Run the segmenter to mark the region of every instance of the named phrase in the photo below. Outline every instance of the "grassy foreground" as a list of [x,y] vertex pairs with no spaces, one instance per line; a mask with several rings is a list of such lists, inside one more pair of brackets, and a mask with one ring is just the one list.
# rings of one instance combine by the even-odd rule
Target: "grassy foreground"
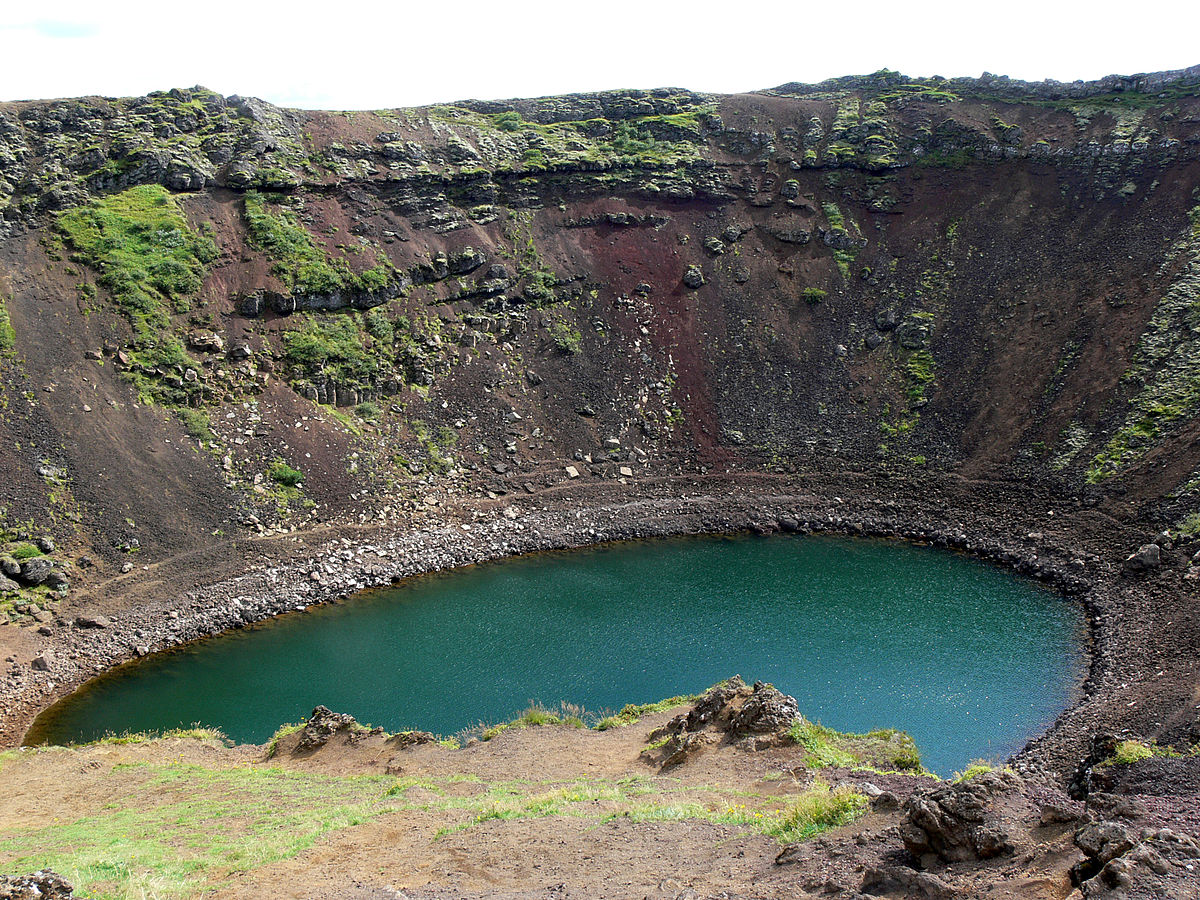
[[[628,708],[588,729],[565,706],[561,715],[533,706],[516,720],[484,731],[485,742],[509,731],[498,756],[483,742],[472,753],[443,742],[403,758],[403,776],[299,771],[279,742],[303,726],[287,726],[267,748],[234,747],[217,732],[196,728],[160,735],[123,735],[72,748],[50,747],[0,753],[0,779],[7,789],[0,799],[0,873],[19,874],[47,868],[60,872],[84,895],[103,898],[186,898],[231,885],[252,870],[299,855],[330,834],[388,818],[387,831],[398,833],[423,856],[439,854],[439,844],[487,823],[545,819],[582,821],[589,828],[612,822],[708,824],[725,830],[723,839],[757,835],[791,843],[852,822],[868,809],[868,798],[845,784],[834,787],[820,777],[793,780],[797,748],[806,769],[879,767],[920,771],[910,737],[894,731],[847,736],[799,718],[786,734],[778,767],[765,777],[758,762],[741,772],[746,753],[731,746],[718,750],[730,755],[719,779],[678,770],[656,774],[639,759],[645,731],[628,727],[646,716],[668,712],[693,698],[678,697]],[[568,729],[578,737],[579,766],[564,777],[546,777],[547,728]],[[353,840],[369,848],[379,833],[368,828]],[[527,766],[516,770],[504,761],[524,752]],[[608,758],[604,772],[593,768]]]

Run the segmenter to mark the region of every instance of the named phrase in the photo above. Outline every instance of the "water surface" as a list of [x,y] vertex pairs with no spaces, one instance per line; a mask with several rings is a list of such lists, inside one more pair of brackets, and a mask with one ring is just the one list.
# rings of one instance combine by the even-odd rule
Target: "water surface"
[[513,559],[412,579],[392,589],[286,616],[139,661],[93,681],[40,716],[30,738],[58,742],[93,739],[106,733],[209,724],[241,742],[264,742],[282,722],[303,720],[317,703],[393,731],[412,727],[448,735],[478,723],[507,720],[533,699],[553,706],[564,699],[595,711],[697,691],[733,674],[771,682],[797,698],[803,714],[843,731],[898,726],[916,737],[925,765],[944,775],[976,758],[1002,758],[1046,726],[1068,705],[1083,675],[1083,625],[1079,610],[1053,592],[1003,569],[953,553],[899,543],[828,537],[740,536],[643,541]]

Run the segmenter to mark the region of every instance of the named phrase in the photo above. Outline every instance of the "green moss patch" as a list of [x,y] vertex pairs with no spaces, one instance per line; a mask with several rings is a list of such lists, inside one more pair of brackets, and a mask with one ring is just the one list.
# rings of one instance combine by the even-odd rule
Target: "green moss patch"
[[133,327],[132,355],[137,366],[130,372],[146,400],[179,404],[201,389],[196,383],[168,381],[163,377],[174,369],[176,374],[196,365],[173,330],[171,314],[187,312],[191,298],[201,287],[207,264],[215,258],[217,252],[212,240],[190,228],[175,198],[159,185],[144,185],[99,199],[59,215],[57,227],[74,250],[74,259],[95,269],[98,282],[108,290]]
[[919,753],[913,739],[906,733],[891,729],[881,729],[862,734],[843,733],[810,721],[801,715],[787,730],[786,737],[804,749],[804,764],[810,768],[842,767],[847,768],[863,767],[891,771],[922,772]]
[[244,213],[251,243],[275,261],[271,272],[295,294],[331,294],[336,292],[367,293],[384,289],[393,277],[393,267],[386,260],[359,273],[354,273],[344,258],[333,259],[317,244],[312,235],[300,222],[294,210],[282,203],[272,202],[264,195],[253,191],[246,194],[244,200]]

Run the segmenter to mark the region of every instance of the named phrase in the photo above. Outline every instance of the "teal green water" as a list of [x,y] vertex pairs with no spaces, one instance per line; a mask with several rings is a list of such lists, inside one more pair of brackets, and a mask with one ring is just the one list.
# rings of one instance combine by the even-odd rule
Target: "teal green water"
[[914,734],[927,766],[944,775],[976,758],[999,758],[1017,749],[1064,710],[1083,675],[1083,623],[1077,607],[1053,593],[1008,571],[960,555],[900,543],[824,537],[743,536],[634,542],[515,559],[412,579],[393,589],[295,614],[139,661],[87,685],[40,716],[30,736],[53,742],[87,740],[112,732],[172,728],[198,722],[219,727],[237,741],[264,742],[282,722],[302,720],[318,703],[388,729],[417,728],[445,734],[510,718],[534,699],[554,706],[562,699],[596,711],[698,691],[733,674],[771,682],[796,697],[804,714],[842,731],[895,726]]

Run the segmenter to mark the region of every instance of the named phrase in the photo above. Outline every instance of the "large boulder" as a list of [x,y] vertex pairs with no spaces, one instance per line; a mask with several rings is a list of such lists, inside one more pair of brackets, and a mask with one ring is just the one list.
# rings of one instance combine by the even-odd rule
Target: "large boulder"
[[958,862],[992,858],[1014,853],[1016,828],[1007,803],[1021,793],[1022,780],[1011,771],[991,771],[960,782],[943,783],[931,789],[911,795],[904,804],[905,818],[901,826],[901,836],[906,848],[925,868],[938,862]]
[[30,559],[22,563],[19,577],[24,583],[35,586],[43,584],[52,574],[54,567],[53,560],[44,556]]
[[1084,898],[1126,898],[1133,897],[1174,898],[1195,897],[1196,873],[1200,868],[1200,846],[1194,838],[1168,829],[1134,831],[1119,823],[1108,821],[1088,823],[1076,833],[1075,844],[1086,857],[1071,869],[1071,878]]

